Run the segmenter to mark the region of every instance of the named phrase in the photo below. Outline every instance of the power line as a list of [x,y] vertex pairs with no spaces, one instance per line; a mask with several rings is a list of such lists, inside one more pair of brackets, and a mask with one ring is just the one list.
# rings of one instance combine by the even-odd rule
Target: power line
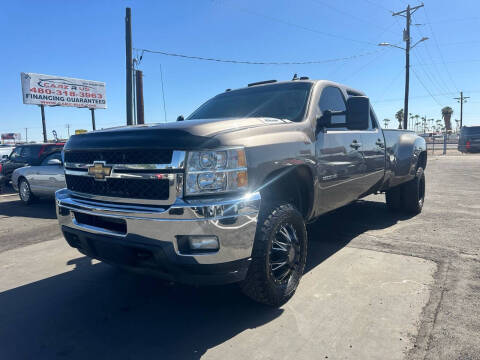
[[453,85],[458,92],[458,89],[448,68],[446,64],[441,50],[435,35],[429,19],[428,14],[425,8],[424,7],[425,18],[426,16],[428,26],[429,26],[433,38],[439,53],[444,66],[446,70],[447,74],[452,82]]
[[440,106],[442,106],[442,105],[434,96],[426,86],[417,74],[415,70],[413,68],[412,71],[417,79],[427,92],[434,101]]
[[167,122],[167,116],[165,100],[164,85],[163,76],[163,72],[161,64],[160,63],[160,67],[161,83],[162,95],[163,101],[164,117],[164,121]]
[[320,6],[329,8],[332,10],[356,20],[360,22],[365,23],[371,26],[373,26],[384,31],[385,32],[389,31],[392,32],[389,28],[385,28],[376,24],[376,19],[367,20],[362,17],[357,16],[338,8],[332,5],[328,2],[327,2],[320,0],[309,0],[313,3]]
[[354,39],[331,33],[317,30],[317,29],[310,28],[306,26],[298,24],[269,15],[264,14],[239,7],[236,7],[229,4],[229,6],[239,11],[244,12],[248,14],[267,19],[273,21],[281,23],[288,26],[293,27],[324,36],[340,39],[352,42],[364,43],[372,45],[376,45],[375,43],[364,40],[360,40]]
[[[454,90],[456,89],[451,88],[447,81],[444,80],[443,74],[436,65],[434,62],[433,71],[434,69],[437,74],[438,78],[442,84],[443,87],[450,91]],[[426,43],[425,49],[427,56],[431,59],[433,59],[429,46]],[[419,35],[423,37],[424,35],[420,27],[415,28],[418,30]],[[434,37],[434,35],[432,32],[431,36]]]
[[197,60],[217,62],[226,63],[241,64],[256,65],[301,65],[318,64],[334,62],[343,61],[367,56],[381,52],[380,50],[376,50],[360,54],[343,57],[329,59],[319,60],[314,60],[295,62],[282,62],[276,61],[272,62],[262,61],[252,61],[242,60],[226,59],[207,57],[198,56],[181,54],[168,52],[159,50],[143,49],[137,49],[146,53],[161,54],[161,55],[184,58],[188,59]]

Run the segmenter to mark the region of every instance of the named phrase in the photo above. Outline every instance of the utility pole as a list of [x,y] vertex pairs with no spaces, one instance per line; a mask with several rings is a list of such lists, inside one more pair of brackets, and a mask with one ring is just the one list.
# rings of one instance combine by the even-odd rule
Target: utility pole
[[70,135],[70,124],[66,124],[67,131],[68,137],[69,139]]
[[460,92],[460,97],[454,98],[455,99],[460,103],[460,129],[462,128],[463,124],[463,103],[465,103],[467,102],[466,98],[467,99],[471,97],[464,97],[463,95],[463,91]]
[[144,108],[143,87],[143,72],[140,70],[136,70],[136,98],[137,120],[137,124],[144,124]]
[[133,74],[132,45],[132,38],[131,15],[131,8],[126,7],[125,28],[126,54],[126,119],[127,125],[133,125],[133,110],[132,106],[133,104],[132,100],[133,90]]
[[47,139],[46,126],[45,116],[44,105],[40,105],[41,111],[42,122],[43,134],[43,139],[44,143],[47,143]]
[[406,26],[403,32],[403,40],[406,44],[405,48],[399,46],[384,42],[377,45],[382,46],[389,46],[399,48],[405,51],[405,88],[404,109],[403,128],[406,129],[408,128],[408,118],[409,114],[408,110],[409,88],[409,78],[410,56],[410,50],[414,48],[417,44],[428,39],[427,37],[424,37],[417,42],[412,46],[411,45],[410,29],[411,21],[411,16],[415,11],[424,6],[423,4],[413,7],[407,6],[407,9],[398,12],[392,13],[392,16],[402,16],[406,18]]
[[28,128],[25,128],[25,142],[28,143]]

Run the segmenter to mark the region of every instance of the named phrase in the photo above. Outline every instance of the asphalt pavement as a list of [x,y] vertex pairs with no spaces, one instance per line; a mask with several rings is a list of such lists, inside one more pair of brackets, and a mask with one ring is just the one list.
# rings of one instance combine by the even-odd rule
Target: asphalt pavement
[[383,196],[371,196],[325,216],[309,226],[309,257],[304,277],[294,298],[280,309],[271,309],[258,305],[243,297],[235,286],[197,288],[166,283],[156,279],[129,274],[85,257],[65,244],[57,228],[53,203],[46,200],[25,208],[15,196],[0,198],[0,352],[5,359],[97,358],[138,359],[158,358],[165,359],[288,359],[480,359],[480,204],[480,155],[430,157],[426,171],[427,192],[424,210],[419,216],[411,217],[392,214],[386,210]]

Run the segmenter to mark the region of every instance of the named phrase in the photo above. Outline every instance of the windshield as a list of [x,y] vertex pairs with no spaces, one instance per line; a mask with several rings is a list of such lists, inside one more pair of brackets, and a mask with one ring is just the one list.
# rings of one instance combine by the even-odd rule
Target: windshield
[[227,92],[220,94],[209,100],[201,106],[188,117],[187,120],[198,119],[227,118],[268,117],[282,119],[286,119],[297,122],[302,120],[304,116],[309,94],[312,84],[307,82],[269,85],[251,87],[244,89]]

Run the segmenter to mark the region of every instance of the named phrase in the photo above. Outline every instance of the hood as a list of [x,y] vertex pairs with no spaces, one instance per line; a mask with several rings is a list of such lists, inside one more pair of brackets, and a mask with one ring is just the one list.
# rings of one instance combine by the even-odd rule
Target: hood
[[156,124],[129,126],[96,131],[72,136],[65,146],[66,151],[73,149],[86,149],[143,148],[160,148],[182,150],[188,150],[218,147],[224,145],[242,145],[240,144],[222,144],[215,136],[222,133],[230,132],[259,127],[290,123],[290,121],[271,118],[229,118],[225,119],[187,120],[180,122],[174,122],[162,124]]

